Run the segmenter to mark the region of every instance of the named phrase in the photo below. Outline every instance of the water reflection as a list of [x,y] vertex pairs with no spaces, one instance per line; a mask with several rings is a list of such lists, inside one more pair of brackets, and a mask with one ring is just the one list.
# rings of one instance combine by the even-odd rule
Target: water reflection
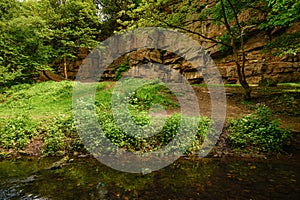
[[78,199],[194,199],[297,199],[299,191],[299,174],[298,170],[299,164],[274,161],[261,161],[230,159],[205,159],[197,160],[182,158],[171,165],[161,170],[144,175],[140,174],[130,174],[117,171],[100,164],[97,160],[90,158],[75,158],[73,162],[59,169],[51,170],[45,169],[59,159],[51,158],[35,159],[27,158],[22,160],[10,161],[5,160],[0,162],[0,199]]

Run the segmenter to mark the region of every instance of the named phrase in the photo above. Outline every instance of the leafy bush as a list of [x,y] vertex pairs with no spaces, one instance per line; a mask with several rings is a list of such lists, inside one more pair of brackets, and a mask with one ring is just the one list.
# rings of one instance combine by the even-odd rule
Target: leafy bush
[[126,59],[125,63],[120,65],[116,71],[115,78],[115,80],[119,80],[122,76],[122,73],[125,72],[130,69],[129,62],[129,61],[130,60]]
[[229,128],[230,132],[229,138],[229,142],[231,146],[237,149],[246,150],[253,150],[265,152],[278,152],[282,151],[283,145],[286,140],[290,135],[289,131],[278,127],[278,122],[272,119],[272,114],[269,108],[265,106],[258,106],[256,111],[249,115],[236,120],[231,120]]
[[264,78],[260,80],[258,84],[260,86],[269,87],[273,87],[277,86],[277,82],[275,81],[271,78]]
[[0,145],[3,149],[4,148],[23,149],[30,141],[36,133],[35,125],[36,125],[31,118],[26,115],[22,115],[7,119],[3,119],[1,125],[2,123],[0,130]]
[[121,81],[116,85],[115,89],[113,94],[115,99],[111,99],[119,102],[128,103],[134,106],[134,108],[141,110],[146,110],[150,109],[153,105],[157,105],[157,104],[161,105],[166,108],[174,108],[179,107],[177,99],[174,93],[169,89],[165,83],[158,79],[150,80],[140,79],[136,79],[128,78]]
[[[98,115],[98,119],[104,132],[106,137],[115,145],[121,148],[131,151],[141,151],[145,152],[154,151],[159,149],[169,144],[175,137],[178,133],[180,126],[185,135],[191,132],[190,124],[194,122],[198,123],[198,129],[194,135],[193,133],[193,138],[187,138],[183,137],[182,140],[174,142],[175,146],[168,149],[170,152],[181,145],[176,143],[181,143],[184,147],[186,143],[191,143],[190,147],[183,150],[187,153],[199,150],[204,139],[206,135],[210,124],[210,120],[206,117],[201,117],[199,118],[183,116],[180,114],[176,114],[169,116],[165,118],[158,119],[153,123],[159,123],[151,126],[148,126],[151,120],[147,113],[148,112],[131,112],[131,117],[134,122],[139,126],[147,133],[157,133],[152,136],[145,138],[138,134],[138,131],[132,130],[133,135],[128,134],[115,122],[114,117],[109,111],[105,111],[103,108],[99,110]],[[157,129],[160,125],[162,129]],[[121,115],[117,117],[122,117]]]
[[300,113],[298,99],[297,101],[297,96],[287,92],[283,92],[282,94],[277,94],[272,100],[272,106],[273,106],[276,113],[281,113],[292,116],[299,116]]
[[43,133],[44,135],[44,144],[42,150],[42,154],[53,155],[63,153],[67,151],[76,151],[82,149],[83,146],[77,134],[73,120],[72,116],[59,115],[58,116],[46,121],[42,122],[43,125],[41,126],[39,131]]

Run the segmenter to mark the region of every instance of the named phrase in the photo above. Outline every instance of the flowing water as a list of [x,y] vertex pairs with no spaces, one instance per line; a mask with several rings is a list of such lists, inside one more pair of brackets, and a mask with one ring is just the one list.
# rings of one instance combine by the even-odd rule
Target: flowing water
[[224,159],[209,158],[199,159],[190,159],[182,158],[166,168],[145,175],[139,174],[131,174],[117,171],[103,165],[93,158],[74,158],[74,161],[58,169],[46,169],[53,163],[60,158],[23,158],[16,160],[4,160],[0,162],[0,199],[20,199],[24,200],[39,199],[150,199],[290,199],[299,199],[299,163],[274,160]]

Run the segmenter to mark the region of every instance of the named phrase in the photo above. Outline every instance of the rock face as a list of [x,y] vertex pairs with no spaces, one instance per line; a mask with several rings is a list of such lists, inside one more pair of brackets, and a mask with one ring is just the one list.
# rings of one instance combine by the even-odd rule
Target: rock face
[[[267,33],[254,29],[250,31],[250,35],[245,42],[244,48],[246,54],[245,73],[249,84],[258,84],[262,79],[271,80],[275,83],[282,82],[300,82],[300,55],[276,57],[271,54],[272,49],[268,52],[264,52],[262,51],[271,38],[276,38],[280,31],[280,35],[297,31],[300,29],[300,22],[285,30],[278,30],[273,33]],[[176,80],[174,69],[178,71],[191,83],[204,83],[204,80],[202,72],[197,71],[194,66],[183,58],[178,56],[174,53],[163,50],[151,49],[139,49],[136,51],[132,52],[117,59],[109,66],[107,68],[101,78],[104,80],[114,80],[118,67],[123,64],[127,63],[130,67],[129,72],[123,74],[128,76],[139,77],[146,73],[151,73],[161,78],[165,76],[169,76]],[[202,41],[198,38],[194,38],[199,41],[204,48],[208,49],[209,54],[213,59],[221,74],[224,83],[238,83],[238,79],[236,70],[236,66],[233,60],[230,52],[220,52],[218,47],[211,44],[206,41]],[[80,65],[82,61],[78,60],[75,62],[70,64],[68,74],[70,78],[75,78]],[[217,28],[212,25],[208,25],[207,36],[216,36],[222,32],[222,28]],[[149,67],[139,67],[148,63],[155,63],[167,66],[168,67],[173,70],[158,73],[157,65],[149,65]],[[85,56],[80,55],[81,59]]]
[[[196,68],[182,58],[170,52],[163,51],[142,49],[127,55],[127,59],[126,57],[119,59],[107,68],[102,78],[106,80],[114,80],[115,72],[120,63],[125,63],[128,58],[128,63],[131,68],[125,76],[137,77],[142,76],[145,74],[153,73],[153,77],[175,76],[174,69],[177,70],[191,83],[204,83],[204,79],[202,74],[198,72]],[[245,70],[248,82],[252,84],[257,84],[264,79],[271,79],[275,82],[296,82],[300,81],[300,55],[291,57],[286,56],[281,58],[273,57],[266,58],[265,54],[262,54],[260,50],[251,50],[251,48],[247,54],[248,59],[246,63]],[[235,64],[232,60],[230,55],[220,59],[214,59],[215,62],[223,79],[224,83],[237,83],[238,79]],[[164,65],[174,70],[166,71],[167,72],[158,74],[158,69],[153,65],[148,63],[156,63]],[[148,68],[139,67],[144,64],[148,64]]]
[[[184,59],[185,58],[180,57],[173,53],[164,50],[160,51],[156,49],[141,49],[126,55],[116,61],[109,67],[107,69],[102,77],[104,79],[109,80],[114,78],[116,69],[119,65],[118,64],[123,62],[124,64],[128,59],[128,64],[131,68],[127,73],[126,71],[126,76],[135,77],[142,77],[149,76],[153,78],[158,78],[169,80],[177,80],[182,78],[182,76],[186,78],[189,81],[193,83],[199,83],[203,82],[203,78],[202,73],[198,71],[195,67]],[[181,76],[178,74],[183,74]]]
[[[261,53],[257,52],[251,52],[247,54],[251,56],[256,59],[248,59],[245,68],[245,73],[247,77],[247,82],[254,84],[258,84],[260,80],[267,79],[271,79],[275,82],[296,82],[300,81],[300,55],[292,57],[293,61],[289,61],[290,57],[284,57],[280,59],[276,59],[268,60],[264,59]],[[231,83],[239,81],[238,80],[235,63],[231,61],[226,61],[224,59],[216,63],[220,71],[225,82]]]
[[[254,28],[250,31],[249,38],[245,41],[244,48],[246,56],[245,71],[248,83],[253,84],[257,84],[262,80],[271,80],[275,83],[282,82],[300,82],[300,55],[295,55],[276,57],[270,53],[274,50],[263,51],[270,39],[278,37],[278,31],[280,35],[288,33],[292,33],[300,30],[300,23],[296,23],[290,28],[283,30],[278,30],[273,33],[266,33]],[[171,69],[178,70],[190,83],[204,83],[203,74],[198,72],[193,65],[182,58],[173,53],[162,50],[152,49],[140,49],[127,55],[126,55],[115,62],[108,68],[103,77],[105,79],[113,79],[116,69],[120,64],[125,63],[127,58],[128,65],[132,68],[129,74],[136,77],[145,73],[144,68],[138,67],[144,64],[151,63],[156,63],[168,66]],[[198,38],[194,38],[200,42],[203,47],[207,49],[219,70],[224,83],[238,83],[238,78],[235,64],[233,60],[230,52],[220,52],[216,46],[209,48],[213,45],[206,41],[202,41]],[[207,34],[209,37],[218,35],[218,33],[222,32],[222,28],[217,28],[212,25],[207,27],[209,30]],[[167,74],[157,74],[157,69],[153,68],[152,72],[162,78]]]
[[[253,35],[248,39],[244,46],[246,56],[245,73],[247,77],[247,82],[254,84],[258,84],[260,80],[269,79],[274,81],[272,82],[296,82],[300,81],[300,55],[294,55],[277,57],[271,54],[272,49],[268,52],[263,50],[265,46],[268,42],[270,38],[276,36],[266,36],[266,33],[255,30]],[[225,56],[221,58],[217,56],[212,55],[215,59],[216,65],[218,66],[223,78],[227,82],[237,82],[238,80],[235,63],[232,60],[230,55]],[[291,32],[295,29],[299,30],[300,24],[296,24],[288,30],[285,30],[286,33]]]

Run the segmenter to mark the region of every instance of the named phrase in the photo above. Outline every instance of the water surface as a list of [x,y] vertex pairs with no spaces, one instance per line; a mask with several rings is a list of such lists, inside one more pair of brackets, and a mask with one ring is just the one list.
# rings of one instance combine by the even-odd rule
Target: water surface
[[25,200],[36,199],[149,199],[299,199],[299,164],[296,162],[290,162],[275,160],[223,159],[210,158],[198,159],[192,159],[182,158],[166,168],[145,175],[139,174],[131,174],[117,171],[103,165],[93,158],[74,158],[74,161],[59,169],[51,170],[45,169],[60,158],[23,158],[18,160],[4,160],[0,162],[0,199],[21,199]]

